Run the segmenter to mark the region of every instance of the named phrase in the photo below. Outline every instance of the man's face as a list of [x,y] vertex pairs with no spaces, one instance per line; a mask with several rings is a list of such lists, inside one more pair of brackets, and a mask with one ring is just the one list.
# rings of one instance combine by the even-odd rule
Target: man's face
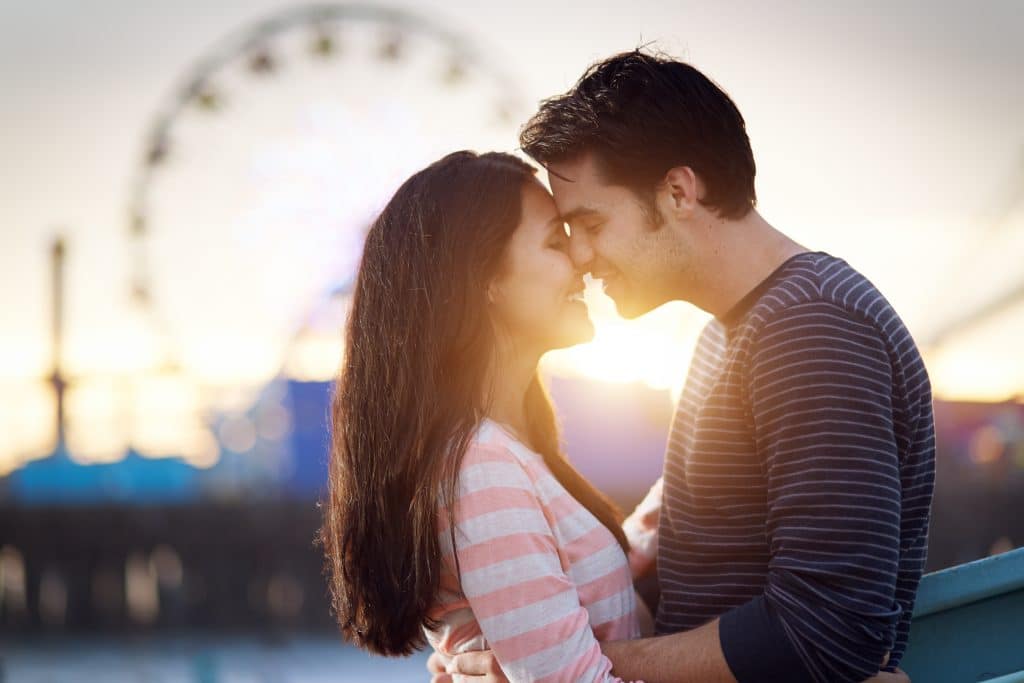
[[675,298],[673,283],[679,279],[680,255],[686,251],[670,225],[656,225],[651,214],[655,207],[646,206],[631,189],[606,183],[592,155],[588,154],[572,161],[550,165],[548,178],[558,210],[570,229],[570,255],[577,268],[603,281],[605,291],[613,300],[620,315],[626,318],[635,318]]

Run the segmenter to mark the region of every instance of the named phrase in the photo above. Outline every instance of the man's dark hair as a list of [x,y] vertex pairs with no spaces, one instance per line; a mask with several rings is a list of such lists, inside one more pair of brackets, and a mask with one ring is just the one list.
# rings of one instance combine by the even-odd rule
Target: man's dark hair
[[701,202],[725,218],[742,218],[757,203],[754,186],[755,165],[743,117],[729,96],[706,76],[688,64],[660,55],[647,54],[638,50],[615,55],[591,66],[569,92],[543,101],[537,113],[522,128],[519,141],[524,151],[542,165],[577,159],[583,153],[592,153],[606,181],[631,189],[643,198],[649,197],[670,168],[689,165],[703,181],[707,192]]

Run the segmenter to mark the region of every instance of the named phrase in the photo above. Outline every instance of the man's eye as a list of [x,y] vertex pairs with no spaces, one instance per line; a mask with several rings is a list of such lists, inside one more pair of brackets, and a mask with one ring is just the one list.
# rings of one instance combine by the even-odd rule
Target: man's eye
[[603,225],[603,223],[596,223],[586,227],[585,230],[588,234],[596,234]]

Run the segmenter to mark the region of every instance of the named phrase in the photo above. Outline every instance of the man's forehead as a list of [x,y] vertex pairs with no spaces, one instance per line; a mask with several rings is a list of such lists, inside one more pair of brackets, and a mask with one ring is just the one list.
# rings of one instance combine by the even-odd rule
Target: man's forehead
[[553,191],[556,208],[560,217],[563,222],[569,223],[600,212],[600,203],[573,191],[563,192]]
[[589,215],[600,213],[604,204],[603,185],[595,182],[584,161],[578,160],[571,162],[563,162],[548,166],[548,179],[557,208],[566,223]]
[[597,166],[593,155],[588,153],[564,160],[547,164],[549,181],[575,185],[589,183],[597,179]]

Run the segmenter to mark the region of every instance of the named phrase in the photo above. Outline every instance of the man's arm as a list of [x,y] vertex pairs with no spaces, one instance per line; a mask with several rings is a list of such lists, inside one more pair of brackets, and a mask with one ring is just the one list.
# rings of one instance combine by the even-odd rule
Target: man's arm
[[[718,642],[718,622],[716,620],[697,629],[661,637],[607,642],[601,644],[602,653],[613,663],[613,673],[623,680],[642,680],[646,683],[737,683],[726,663]],[[433,674],[431,683],[506,683],[507,681],[491,651],[482,651],[455,655],[445,670],[442,659],[433,657],[428,663],[428,670]]]
[[602,643],[602,652],[612,661],[614,674],[626,680],[642,680],[646,683],[737,683],[725,659],[719,640],[719,623],[717,619],[698,628],[688,631],[659,637]]
[[767,535],[771,556],[765,593],[696,630],[659,638],[602,645],[617,675],[649,681],[831,682],[864,680],[875,673],[891,648],[898,611],[893,609],[899,549],[900,488],[891,399],[891,371],[887,352],[876,329],[831,304],[817,303],[791,308],[765,324],[753,345],[748,378],[755,442],[765,461],[768,496]]
[[[901,488],[892,403],[893,370],[881,335],[873,325],[833,304],[816,302],[791,307],[767,320],[752,343],[747,382],[755,443],[764,463],[767,491],[766,536],[770,558],[764,594],[720,617],[720,642],[727,661],[739,682],[812,680],[821,683],[851,683],[870,677],[893,645],[900,609],[895,597],[900,551]],[[793,671],[802,662],[803,677]]]
[[[713,678],[722,672],[721,648],[717,647],[717,620],[695,630],[660,637],[629,641],[606,642],[601,645],[605,656],[612,660],[615,674],[627,678],[643,677],[644,683],[717,683],[721,681],[735,681],[730,672],[723,678]],[[431,683],[508,683],[492,652],[486,650],[455,655],[447,666],[436,653],[428,660],[427,667],[432,676]],[[881,672],[864,683],[912,683],[904,672],[898,670],[892,673]],[[880,663],[885,666],[888,656]]]

